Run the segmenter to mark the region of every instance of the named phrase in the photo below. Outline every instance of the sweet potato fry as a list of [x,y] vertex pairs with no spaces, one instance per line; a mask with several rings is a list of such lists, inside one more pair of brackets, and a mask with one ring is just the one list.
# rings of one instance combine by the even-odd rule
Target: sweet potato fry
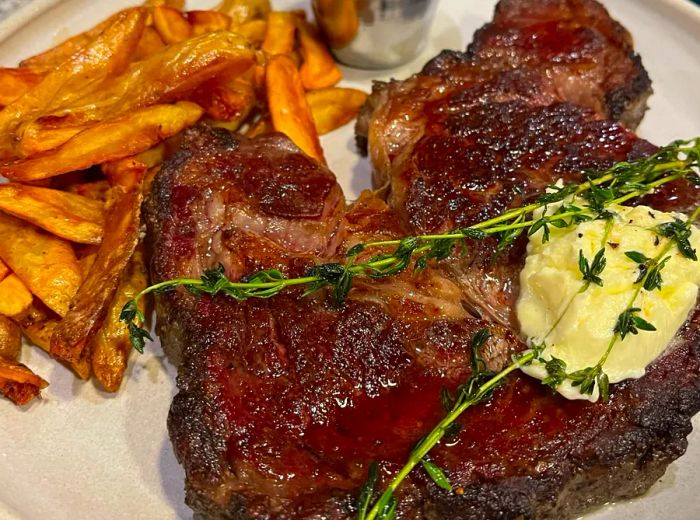
[[186,18],[192,28],[192,32],[194,35],[198,35],[210,32],[229,30],[231,26],[231,18],[226,14],[215,11],[194,10],[186,12]]
[[271,9],[269,0],[224,0],[214,8],[216,11],[224,13],[228,15],[232,18],[232,22],[237,25],[256,19],[263,19],[270,13]]
[[0,213],[0,257],[31,291],[35,295],[41,299],[47,306],[62,316],[68,311],[69,305],[81,282],[80,269],[74,251],[68,242],[42,231],[27,223],[13,217]]
[[55,150],[34,158],[24,159],[0,166],[0,175],[13,180],[29,181],[43,179],[64,173],[87,168],[93,165],[115,160],[145,151],[165,139],[194,124],[202,115],[202,109],[193,103],[180,102],[173,105],[157,105],[143,109],[110,122],[99,123],[77,135],[61,147]]
[[19,363],[5,360],[0,357],[0,393],[18,405],[24,405],[28,403],[40,394],[41,390],[47,387],[48,383],[25,366]]
[[267,29],[267,22],[264,20],[252,20],[231,28],[232,31],[246,37],[250,42],[259,47],[264,40]]
[[346,124],[354,119],[367,98],[367,94],[359,90],[347,88],[339,88],[335,87],[307,92],[306,99],[311,111],[318,134],[322,135],[332,131]]
[[102,230],[104,223],[103,204],[88,198],[62,191],[19,184],[13,183],[0,184],[0,210],[27,221],[60,237],[75,242],[89,244],[98,244],[101,240]]
[[46,76],[42,81],[20,98],[6,106],[0,113],[0,154],[6,157],[12,153],[14,132],[20,124],[59,109],[103,84],[105,80],[122,72],[129,64],[145,26],[146,9],[136,8],[121,12],[108,27],[88,46],[78,51]]
[[10,274],[0,281],[0,315],[12,317],[20,314],[27,310],[32,303],[33,298],[31,293],[24,283],[14,274]]
[[297,69],[291,59],[284,55],[275,55],[269,62],[266,75],[266,87],[271,119],[275,130],[285,133],[300,149],[310,156],[325,164],[325,160],[319,139],[305,95]]
[[164,49],[165,44],[156,30],[151,27],[146,27],[144,30],[134,55],[134,61],[141,61],[158,52],[160,52]]
[[32,88],[42,81],[45,75],[27,68],[0,68],[0,105],[5,106],[11,103],[23,95]]
[[162,5],[154,7],[152,13],[154,26],[163,41],[167,44],[177,43],[188,39],[192,34],[192,27],[186,18],[179,10]]
[[262,47],[263,50],[270,55],[283,54],[289,54],[294,50],[295,36],[295,22],[296,18],[292,13],[283,11],[273,11],[268,14],[266,32]]
[[342,48],[349,44],[355,37],[359,28],[359,20],[355,3],[356,0],[319,0],[314,3],[314,7],[316,18],[322,31],[332,48]]
[[0,316],[0,358],[8,360],[17,360],[21,350],[21,332],[19,326],[5,316]]
[[80,124],[93,120],[102,121],[125,114],[142,107],[158,103],[166,103],[183,99],[203,83],[214,77],[221,77],[222,73],[235,77],[251,67],[256,61],[256,52],[244,38],[229,32],[206,33],[167,47],[161,52],[153,55],[141,62],[134,63],[127,72],[117,78],[98,94],[92,94],[53,116],[66,118],[66,124]]
[[[117,292],[109,307],[106,318],[91,344],[92,371],[95,377],[108,392],[115,392],[119,389],[127,366],[128,358],[132,349],[127,328],[118,318],[124,305],[148,285],[143,252],[137,248],[121,278]],[[141,312],[145,311],[145,302],[141,299],[140,304]]]
[[305,89],[310,90],[325,88],[333,86],[342,78],[342,74],[324,43],[322,42],[313,26],[303,19],[297,18],[296,22],[300,41],[300,49],[303,60],[300,70],[300,76]]
[[140,181],[129,187],[114,186],[114,201],[107,213],[104,235],[94,263],[71,303],[70,310],[55,328],[51,341],[51,354],[69,363],[78,363],[87,358],[88,351],[86,347],[102,324],[115,293],[123,272],[134,251],[138,238],[140,223],[140,208],[142,200],[141,183]]

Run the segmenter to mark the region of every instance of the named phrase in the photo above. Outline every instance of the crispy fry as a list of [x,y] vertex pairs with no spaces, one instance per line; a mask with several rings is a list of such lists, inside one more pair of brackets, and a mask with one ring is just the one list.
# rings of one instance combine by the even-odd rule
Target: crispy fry
[[165,44],[156,30],[151,27],[146,27],[144,30],[134,55],[134,61],[140,61],[145,59],[158,52],[160,52],[164,49]]
[[146,12],[143,8],[125,10],[87,47],[80,50],[50,73],[37,85],[20,98],[6,106],[0,113],[0,154],[6,157],[12,153],[13,138],[15,130],[23,122],[29,121],[49,112],[57,110],[102,85],[104,81],[123,71],[129,63],[145,26]]
[[325,164],[323,153],[320,142],[297,70],[290,58],[284,55],[275,55],[269,62],[266,75],[266,85],[271,119],[275,130],[285,133],[300,149],[310,156]]
[[153,104],[170,102],[186,98],[192,91],[211,78],[218,77],[224,72],[231,77],[235,77],[251,67],[256,62],[256,52],[243,37],[227,32],[205,34],[168,47],[162,51],[141,62],[134,63],[126,73],[117,78],[106,88],[96,95],[90,95],[73,106],[55,114],[54,117],[65,117],[70,124],[80,124],[92,120],[103,120],[129,113],[136,109]]
[[87,168],[93,165],[126,157],[145,151],[165,139],[194,124],[202,115],[202,109],[193,103],[179,102],[174,105],[157,105],[143,109],[110,122],[100,123],[80,133],[58,149],[34,158],[20,160],[0,167],[0,174],[11,180],[29,181],[47,178],[68,172]]
[[213,32],[225,30],[229,30],[231,26],[231,18],[226,14],[215,11],[194,10],[186,13],[187,20],[191,26],[194,35],[199,35],[209,32]]
[[27,310],[32,303],[32,294],[23,282],[15,274],[10,274],[0,281],[0,315],[13,317],[20,314]]
[[208,115],[220,122],[226,122],[231,124],[226,127],[232,130],[237,129],[248,116],[256,103],[256,95],[252,82],[245,78],[237,78],[223,85],[205,85],[195,93],[193,100],[203,107]]
[[74,54],[88,45],[120,16],[122,12],[120,11],[111,16],[97,25],[86,31],[70,38],[44,52],[23,60],[19,65],[23,68],[27,68],[36,71],[41,71],[48,72],[57,67]]
[[359,20],[355,0],[319,0],[314,3],[314,7],[316,18],[322,31],[332,48],[343,48],[353,41],[359,29]]
[[40,230],[16,218],[0,213],[0,249],[0,257],[31,291],[49,307],[60,315],[65,315],[70,303],[80,284],[81,278],[79,266],[73,250],[68,242]]
[[159,5],[154,8],[152,13],[154,26],[163,41],[167,44],[171,44],[181,42],[189,38],[192,34],[192,27],[183,14],[178,10],[167,6]]
[[342,74],[324,43],[319,38],[314,28],[305,20],[297,18],[296,22],[299,33],[300,41],[300,48],[303,60],[300,70],[300,76],[305,89],[310,90],[325,88],[333,86],[342,78]]
[[56,314],[45,306],[42,302],[35,298],[33,303],[27,311],[20,316],[14,318],[25,336],[35,345],[39,347],[46,352],[50,354],[50,340],[54,330],[60,319]]
[[17,360],[21,350],[21,332],[18,326],[8,318],[0,315],[0,358],[3,358],[7,360]]
[[89,127],[89,124],[73,125],[62,125],[59,120],[58,124],[53,123],[49,120],[30,121],[21,125],[16,132],[19,141],[15,148],[19,156],[24,157],[30,157],[59,147],[76,135]]
[[183,10],[185,1],[183,0],[147,0],[144,2],[144,6],[152,7],[159,6],[166,6],[174,8],[179,10]]
[[323,135],[344,125],[354,119],[367,98],[367,94],[359,90],[347,88],[339,88],[335,87],[307,92],[306,99],[311,111],[318,134]]
[[105,319],[109,305],[113,298],[122,274],[135,249],[138,237],[140,222],[140,208],[142,200],[141,183],[139,178],[139,182],[127,187],[117,186],[112,188],[115,192],[114,201],[107,213],[104,235],[94,263],[71,303],[70,310],[56,327],[51,340],[51,354],[70,363],[79,363],[87,358],[88,351],[86,347]]
[[257,46],[261,46],[267,31],[267,22],[264,20],[252,20],[231,28],[232,31],[246,37],[249,41]]
[[0,281],[1,281],[11,273],[11,272],[8,266],[1,260],[0,261]]
[[89,244],[97,244],[101,241],[102,229],[104,224],[103,207],[102,203],[77,195],[57,190],[30,186],[13,183],[0,184],[0,209],[21,219],[27,221],[60,237],[75,242]]
[[[108,392],[116,392],[120,387],[132,348],[129,338],[129,333],[123,322],[118,319],[124,305],[148,285],[143,253],[138,247],[122,276],[116,295],[111,303],[105,320],[91,344],[92,371],[95,377]],[[143,313],[145,310],[145,301],[141,299],[139,307]]]
[[219,5],[214,8],[217,11],[222,12],[228,15],[232,18],[232,22],[237,25],[256,19],[260,19],[264,18],[270,13],[271,9],[269,0],[223,0]]
[[103,179],[83,182],[76,182],[72,183],[66,187],[66,191],[98,201],[105,202],[107,197],[107,193],[109,189],[109,183]]
[[42,81],[45,75],[27,68],[0,68],[0,105],[5,106],[11,103],[23,95],[32,88]]
[[48,383],[25,366],[19,363],[5,360],[0,357],[0,393],[18,405],[24,405],[28,403],[40,394],[41,390],[47,387]]
[[294,50],[295,34],[295,22],[296,18],[292,13],[283,11],[273,11],[268,14],[266,32],[262,47],[265,52],[271,55],[282,54],[289,54]]
[[252,138],[264,134],[269,133],[274,131],[273,125],[269,115],[265,115],[260,117],[252,124],[250,126],[245,133],[246,137]]

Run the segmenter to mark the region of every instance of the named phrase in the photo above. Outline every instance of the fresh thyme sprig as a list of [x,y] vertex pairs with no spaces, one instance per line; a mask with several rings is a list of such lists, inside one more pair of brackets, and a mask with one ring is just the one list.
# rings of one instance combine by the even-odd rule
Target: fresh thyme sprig
[[472,372],[467,382],[458,388],[457,395],[444,418],[425,436],[418,442],[411,452],[407,461],[390,482],[372,506],[371,501],[377,479],[375,462],[370,466],[369,477],[358,499],[358,520],[393,520],[398,504],[395,491],[416,466],[420,464],[432,480],[440,487],[446,490],[451,490],[451,486],[447,477],[441,469],[425,457],[445,436],[450,434],[458,418],[470,407],[488,399],[509,374],[531,362],[537,356],[533,350],[514,357],[514,361],[499,373],[488,372],[477,351],[489,337],[487,328],[476,333],[471,343],[472,357]]
[[[617,164],[602,172],[588,172],[586,182],[561,186],[555,185],[530,204],[509,210],[498,216],[465,228],[442,234],[429,234],[356,245],[347,254],[347,262],[320,264],[301,277],[288,279],[281,271],[273,269],[259,272],[239,281],[228,280],[222,266],[208,270],[199,278],[179,278],[158,283],[143,290],[123,308],[120,319],[128,326],[133,347],[141,353],[150,334],[135,323],[140,318],[137,302],[149,293],[161,293],[182,286],[194,293],[215,295],[221,293],[239,300],[251,298],[269,298],[290,287],[301,286],[305,288],[304,295],[329,287],[337,304],[342,305],[357,276],[379,278],[395,275],[407,269],[412,263],[417,271],[425,268],[431,260],[440,261],[446,259],[457,249],[464,249],[468,240],[479,240],[492,236],[498,240],[496,254],[506,248],[524,233],[533,234],[542,228],[544,242],[550,238],[550,227],[564,228],[592,219],[609,219],[612,215],[606,208],[613,204],[620,204],[653,191],[661,185],[683,178],[700,185],[700,137],[686,141],[675,141],[647,158]],[[678,227],[668,226],[659,232],[672,238],[683,248],[688,239]],[[377,255],[364,262],[357,261],[357,257],[368,248],[395,247],[392,252]],[[596,266],[594,258],[590,268],[590,281],[595,282],[601,267],[600,260]],[[555,212],[547,214],[548,205],[561,204]],[[586,205],[572,203],[578,196],[588,201]]]

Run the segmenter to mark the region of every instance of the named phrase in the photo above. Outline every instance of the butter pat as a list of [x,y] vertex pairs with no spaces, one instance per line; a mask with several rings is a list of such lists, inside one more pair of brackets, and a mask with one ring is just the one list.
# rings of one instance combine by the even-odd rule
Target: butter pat
[[[614,206],[608,208],[616,214],[607,238],[605,221],[599,220],[586,222],[564,229],[551,228],[550,242],[543,243],[541,229],[530,238],[525,266],[520,275],[520,292],[516,310],[522,333],[531,344],[546,344],[541,358],[548,360],[553,356],[566,362],[568,373],[596,365],[608,347],[618,317],[627,307],[636,289],[635,282],[639,274],[638,264],[626,256],[625,252],[636,251],[655,259],[669,240],[654,233],[654,228],[681,215],[657,211],[645,206],[632,207]],[[675,246],[667,254],[670,258],[661,272],[662,287],[653,291],[641,290],[634,304],[642,310],[637,314],[654,325],[657,331],[641,331],[636,335],[628,334],[623,341],[618,339],[603,368],[612,383],[643,376],[646,367],[662,354],[686,319],[695,304],[700,283],[700,263],[683,257]],[[580,292],[583,282],[578,263],[580,249],[590,263],[604,242],[607,264],[601,275],[603,286],[591,284],[585,292]],[[591,396],[582,394],[566,380],[556,390],[568,399],[598,400],[598,387]],[[547,373],[542,363],[534,362],[522,370],[531,376],[544,380]],[[693,226],[690,240],[692,247],[700,251],[700,232]]]

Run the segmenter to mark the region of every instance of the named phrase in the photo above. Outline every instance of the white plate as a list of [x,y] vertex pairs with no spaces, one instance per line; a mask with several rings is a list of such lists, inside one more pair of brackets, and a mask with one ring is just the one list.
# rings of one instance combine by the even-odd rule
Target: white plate
[[[82,383],[38,349],[25,349],[22,360],[51,382],[42,400],[22,411],[3,401],[0,405],[0,519],[144,519],[191,518],[191,511],[184,505],[183,472],[174,459],[166,431],[166,416],[174,390],[175,372],[156,344],[144,355],[134,359],[122,392],[115,396],[101,392],[91,383]],[[605,2],[613,14],[635,35],[636,45],[652,78],[655,92],[650,109],[639,131],[642,136],[660,144],[676,138],[700,135],[700,10],[684,0],[610,0]],[[140,3],[136,0],[37,0],[0,25],[0,64],[10,66],[70,35],[90,27],[119,8]],[[667,473],[644,498],[603,508],[588,518],[649,520],[664,517],[687,520],[700,518],[700,501],[696,498],[700,481],[700,435],[692,434],[688,453],[669,468]],[[408,65],[385,74],[346,70],[346,83],[369,89],[370,79],[403,78],[443,48],[462,48],[470,41],[474,30],[490,18],[494,0],[442,0],[428,47],[423,55]],[[350,125],[323,139],[329,162],[350,198],[369,185],[369,165],[356,157]],[[301,7],[308,2],[272,0],[278,8]],[[188,1],[190,8],[208,8],[215,0]]]

